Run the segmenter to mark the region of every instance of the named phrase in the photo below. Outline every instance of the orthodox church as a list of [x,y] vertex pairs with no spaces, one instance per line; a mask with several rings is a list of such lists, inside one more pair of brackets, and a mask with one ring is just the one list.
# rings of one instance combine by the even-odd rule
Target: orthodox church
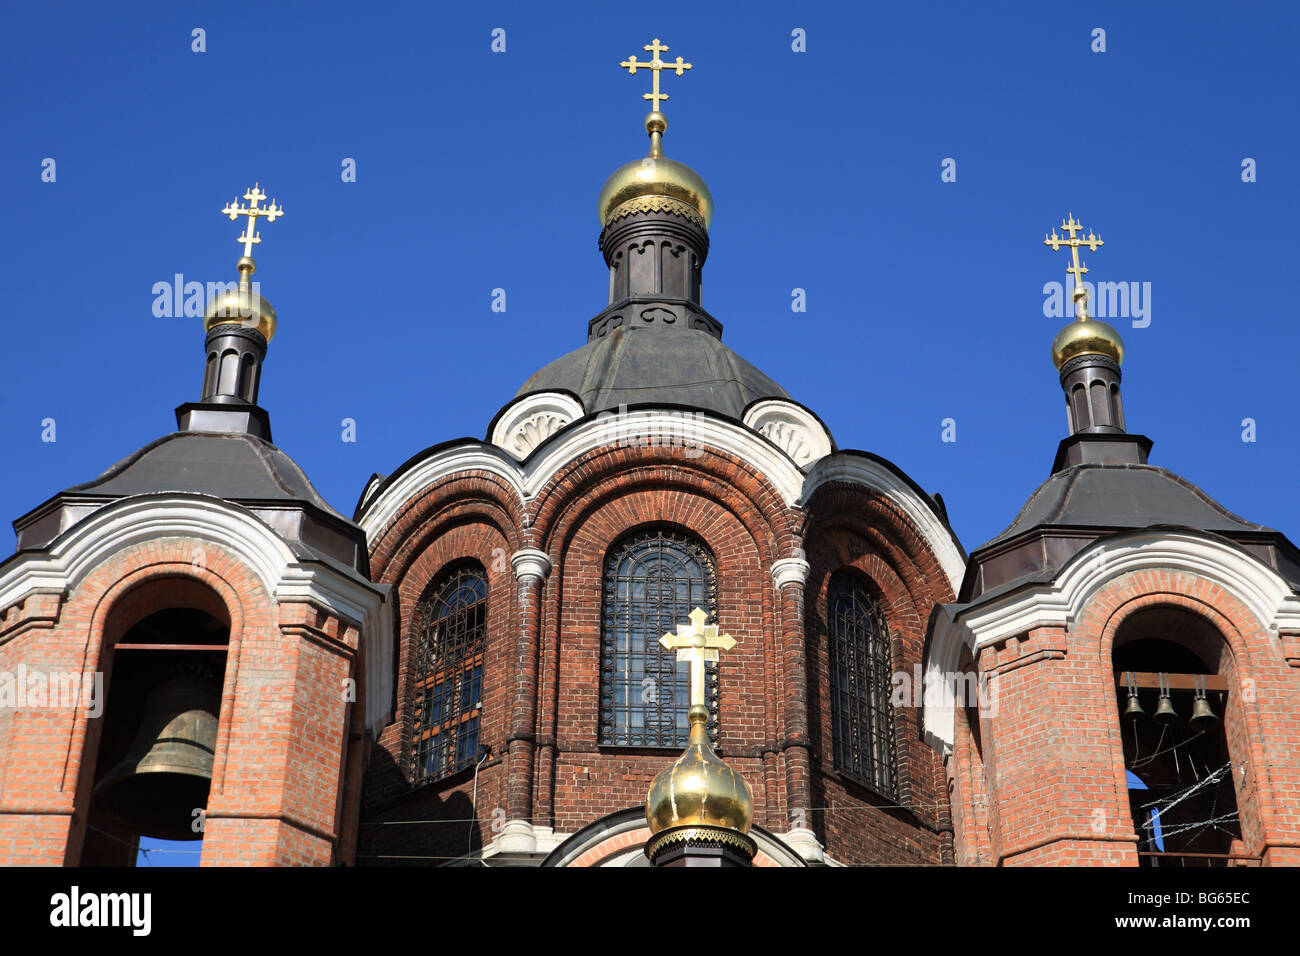
[[[702,177],[666,152],[660,75],[691,69],[657,40],[620,66],[650,79],[649,152],[614,171],[599,194],[599,248],[608,271],[609,305],[587,322],[587,344],[539,368],[486,426],[485,439],[437,443],[366,483],[350,518],[327,503],[273,437],[257,394],[277,314],[252,285],[258,222],[284,214],[257,186],[222,211],[247,220],[238,282],[207,305],[201,396],[176,408],[177,429],[16,519],[17,551],[0,565],[0,673],[45,679],[48,695],[0,705],[0,863],[130,866],[141,837],[202,841],[202,865],[830,866],[853,865],[1028,865],[1203,866],[1300,864],[1300,553],[1281,533],[1231,514],[1188,480],[1147,461],[1153,441],[1127,430],[1120,392],[1124,347],[1116,330],[1089,315],[1086,285],[1076,284],[1076,314],[1052,344],[1070,425],[1044,480],[1003,533],[966,554],[940,501],[879,455],[837,446],[824,420],[723,343],[724,324],[700,298],[714,202]],[[1071,216],[1045,240],[1082,280],[1081,250],[1103,245]],[[74,678],[104,691],[56,701],[55,683]]]

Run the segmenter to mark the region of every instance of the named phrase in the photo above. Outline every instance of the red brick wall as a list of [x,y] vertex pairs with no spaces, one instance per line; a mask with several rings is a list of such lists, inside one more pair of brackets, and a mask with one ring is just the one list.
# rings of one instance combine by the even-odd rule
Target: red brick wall
[[[997,714],[981,721],[994,853],[1001,863],[1021,865],[1107,864],[1136,865],[1134,825],[1129,808],[1111,653],[1117,631],[1129,616],[1148,607],[1171,606],[1196,614],[1217,628],[1226,648],[1219,670],[1231,687],[1224,723],[1233,764],[1235,784],[1243,837],[1235,851],[1261,857],[1267,863],[1295,862],[1294,849],[1300,842],[1300,757],[1293,744],[1300,732],[1300,683],[1279,642],[1240,601],[1217,585],[1188,572],[1159,570],[1122,574],[1098,589],[1069,628],[1040,628],[982,650],[978,666],[989,677],[997,699]],[[978,769],[959,733],[952,774],[964,780]],[[979,848],[969,813],[960,814],[958,842],[966,859]]]
[[[854,864],[944,863],[941,846],[951,844],[951,823],[940,756],[921,738],[920,690],[916,677],[922,658],[926,624],[933,604],[952,600],[952,591],[934,556],[904,516],[890,501],[857,486],[838,484],[822,487],[809,505],[806,551],[810,567],[805,594],[810,713],[815,740],[812,826],[835,859]],[[895,706],[894,738],[898,776],[898,798],[890,799],[841,775],[834,766],[831,714],[829,643],[826,615],[829,582],[834,572],[851,569],[867,579],[881,597],[891,636],[891,662],[894,673],[902,675],[911,689],[906,706]]]
[[[0,668],[12,672],[19,663],[45,672],[102,670],[111,681],[111,645],[141,618],[164,608],[193,607],[231,623],[212,789],[209,800],[202,863],[325,863],[334,858],[347,708],[342,680],[352,673],[358,632],[314,607],[275,604],[258,579],[235,555],[206,541],[167,538],[125,548],[85,575],[60,608],[47,596],[31,596],[18,608],[0,609]],[[77,710],[37,709],[0,713],[0,863],[75,863],[80,862],[102,721]]]
[[[382,733],[367,771],[358,863],[383,862],[378,856],[456,856],[493,838],[512,803],[502,755],[520,661],[501,650],[517,644],[523,617],[509,564],[493,570],[493,562],[521,547],[540,548],[551,557],[554,569],[542,588],[537,680],[523,682],[536,696],[535,761],[530,793],[534,824],[570,833],[613,811],[643,803],[651,778],[677,756],[676,750],[608,748],[598,742],[603,565],[609,548],[627,532],[651,525],[672,525],[699,538],[716,558],[720,624],[740,642],[723,659],[720,672],[720,751],[754,788],[755,820],[780,833],[792,825],[783,745],[788,735],[783,705],[792,678],[807,684],[806,676],[783,673],[782,601],[769,572],[774,561],[802,553],[804,512],[788,507],[750,464],[707,449],[605,446],[568,462],[524,508],[499,478],[471,472],[438,482],[413,497],[371,544],[375,578],[394,584],[399,596],[399,688],[409,688],[409,610],[439,569],[458,558],[473,557],[489,569],[490,584],[483,740],[494,754],[479,772],[476,812],[469,810],[474,780],[468,772],[413,793],[396,772],[401,753],[401,717]],[[829,843],[832,857],[849,862],[941,862],[940,845],[952,843],[942,769],[933,751],[921,741],[914,709],[899,722],[899,754],[905,754],[907,810],[894,810],[818,768],[823,808],[810,808],[808,823]],[[890,589],[891,615],[898,637],[897,659],[909,669],[920,660],[924,626],[932,602],[952,597],[936,558],[898,509],[882,498],[831,489],[818,494],[824,506],[809,537],[826,536],[817,553],[837,567],[855,563]],[[817,748],[829,753],[829,725],[821,714]],[[819,695],[825,683],[823,648],[811,687]]]
[[[397,705],[394,721],[381,730],[364,772],[357,854],[357,865],[427,865],[477,850],[490,841],[505,820],[501,811],[506,805],[504,762],[511,707],[517,589],[508,556],[520,547],[510,492],[491,476],[465,474],[420,493],[376,540],[371,567],[376,580],[393,585],[399,643],[397,655]],[[404,769],[410,743],[405,738],[417,679],[411,614],[427,588],[449,564],[470,558],[482,565],[488,576],[487,638],[484,654],[484,678],[479,742],[489,748],[490,756],[477,770],[477,800],[474,768],[464,769],[443,783],[412,790]]]

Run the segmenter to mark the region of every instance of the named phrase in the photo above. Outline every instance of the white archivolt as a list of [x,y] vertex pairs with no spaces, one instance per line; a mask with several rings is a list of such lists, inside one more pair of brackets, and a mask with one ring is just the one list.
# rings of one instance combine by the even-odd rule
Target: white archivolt
[[965,561],[951,532],[929,504],[901,474],[878,460],[841,452],[822,456],[805,473],[787,453],[748,427],[702,414],[667,410],[647,409],[589,416],[544,442],[524,464],[505,454],[495,443],[468,442],[439,450],[414,464],[381,490],[371,490],[357,519],[371,542],[392,521],[406,503],[435,482],[461,472],[479,470],[498,476],[513,489],[522,504],[536,496],[551,478],[573,460],[597,448],[622,443],[635,446],[643,436],[654,435],[656,446],[688,463],[702,448],[710,448],[746,462],[764,476],[788,507],[801,505],[821,486],[834,480],[861,485],[891,500],[908,517],[937,558],[954,592],[959,588]]
[[19,555],[0,575],[0,607],[6,607],[35,591],[72,592],[85,577],[113,555],[136,544],[172,539],[208,542],[233,554],[258,577],[268,593],[278,600],[315,602],[360,627],[366,670],[366,726],[376,732],[390,720],[392,639],[391,618],[383,589],[340,572],[322,562],[300,561],[282,538],[247,509],[218,498],[180,493],[134,496],[104,505],[58,536],[45,551]]
[[[1042,626],[1067,626],[1075,620],[1093,594],[1111,580],[1127,573],[1152,569],[1182,571],[1215,583],[1240,600],[1268,632],[1300,629],[1300,599],[1275,571],[1226,541],[1189,532],[1141,531],[1100,540],[1073,557],[1051,584],[1017,592],[958,615],[955,620],[942,613],[937,615],[925,665],[927,682],[946,687],[943,676],[957,673],[963,646],[977,659],[980,648]],[[947,695],[939,706],[925,707],[925,733],[933,744],[953,745],[953,699]]]

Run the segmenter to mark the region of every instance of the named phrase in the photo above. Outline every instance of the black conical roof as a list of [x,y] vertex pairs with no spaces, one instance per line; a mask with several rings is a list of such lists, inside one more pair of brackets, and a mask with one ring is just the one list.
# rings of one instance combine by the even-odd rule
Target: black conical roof
[[790,400],[784,389],[714,336],[695,329],[666,330],[623,326],[549,363],[531,377],[518,392],[518,396],[541,391],[566,391],[578,396],[588,414],[626,405],[647,404],[687,406],[740,419],[748,405],[765,398]]

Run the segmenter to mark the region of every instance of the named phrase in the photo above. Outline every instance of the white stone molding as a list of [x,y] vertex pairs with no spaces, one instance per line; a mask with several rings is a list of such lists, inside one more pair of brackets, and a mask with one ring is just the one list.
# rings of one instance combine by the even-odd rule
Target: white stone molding
[[360,505],[364,506],[368,502],[385,477],[375,474],[368,481],[362,493]]
[[792,557],[778,560],[772,564],[771,571],[775,585],[778,590],[789,584],[804,584],[810,571],[810,563],[801,557]]
[[548,577],[552,567],[552,562],[546,552],[535,548],[522,548],[511,555],[510,560],[517,581],[530,576],[543,581]]
[[[524,819],[506,821],[498,833],[482,848],[481,859],[486,861],[495,859],[495,865],[533,865],[540,861],[572,834],[556,833],[552,827],[533,825]],[[467,862],[474,857],[466,857]]]
[[862,485],[889,498],[907,515],[937,557],[954,592],[959,588],[966,563],[950,532],[931,507],[902,476],[883,463],[866,457],[837,453],[818,459],[805,475],[789,456],[745,427],[700,413],[646,409],[633,411],[607,412],[591,416],[544,443],[525,464],[503,455],[494,445],[479,442],[460,444],[439,451],[411,466],[387,487],[368,496],[358,520],[371,540],[394,519],[405,503],[431,484],[462,471],[479,470],[494,474],[514,489],[521,504],[535,497],[557,472],[588,451],[610,444],[640,447],[650,441],[688,463],[708,447],[744,461],[764,476],[788,506],[799,506],[827,481],[842,481]]
[[503,455],[494,445],[480,442],[456,445],[433,454],[415,464],[367,501],[358,520],[371,538],[390,523],[405,503],[426,487],[456,473],[475,470],[491,472],[513,487],[521,503],[534,498],[557,472],[587,452],[610,444],[638,448],[650,442],[688,463],[710,448],[746,461],[768,479],[788,506],[798,502],[805,477],[787,456],[743,426],[698,413],[648,409],[635,411],[605,412],[590,417],[548,441],[525,464]]
[[521,461],[564,426],[582,417],[584,413],[582,405],[571,396],[558,392],[542,392],[527,396],[513,403],[499,418],[493,430],[491,442]]
[[538,850],[536,838],[532,824],[528,821],[520,819],[505,821],[500,833],[493,840],[495,854],[512,853],[534,853]]
[[97,567],[124,548],[165,539],[208,542],[235,555],[258,579],[276,601],[311,601],[360,627],[366,679],[366,727],[377,733],[392,718],[389,708],[392,692],[392,618],[384,588],[347,575],[322,562],[300,562],[286,542],[247,509],[215,497],[184,493],[163,493],[128,497],[105,505],[50,542],[45,551],[18,554],[0,575],[0,607],[6,607],[35,591],[50,590],[70,593]]
[[955,620],[943,613],[937,614],[925,664],[927,687],[943,688],[941,700],[925,700],[925,735],[936,746],[953,744],[954,710],[951,676],[957,673],[963,646],[977,659],[981,648],[1040,626],[1070,627],[1093,595],[1108,582],[1127,573],[1151,569],[1182,571],[1215,583],[1241,601],[1264,629],[1272,633],[1300,628],[1300,599],[1277,573],[1242,550],[1222,540],[1189,532],[1153,530],[1136,532],[1100,540],[1073,557],[1051,584],[1012,593],[959,615]]
[[758,402],[746,411],[743,420],[744,424],[763,435],[783,450],[801,468],[806,468],[818,459],[831,453],[832,445],[830,435],[822,424],[807,410],[792,402],[772,399]]
[[830,862],[825,853],[825,849],[811,829],[804,827],[795,827],[785,833],[779,835],[780,839],[808,863],[816,865],[824,865]]
[[936,556],[954,594],[959,591],[965,568],[965,559],[951,532],[929,504],[903,477],[881,462],[868,457],[840,452],[819,459],[809,471],[802,495],[803,502],[811,499],[816,490],[826,484],[837,481],[861,485],[881,494],[896,503],[920,533]]

